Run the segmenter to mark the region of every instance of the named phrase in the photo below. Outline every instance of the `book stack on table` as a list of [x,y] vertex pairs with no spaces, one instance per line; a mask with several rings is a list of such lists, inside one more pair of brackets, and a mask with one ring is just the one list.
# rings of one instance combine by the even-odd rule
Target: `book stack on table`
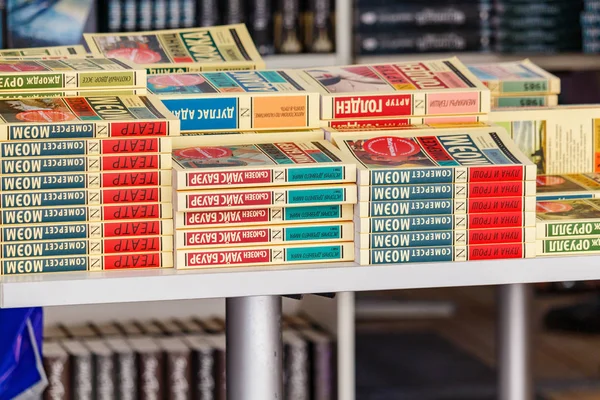
[[337,148],[324,140],[308,142],[288,142],[219,146],[193,146],[174,150],[175,218],[177,258],[176,268],[198,268],[232,266],[281,264],[338,261],[349,261],[353,259],[353,238],[352,208],[356,201],[356,167],[352,160],[345,159]]

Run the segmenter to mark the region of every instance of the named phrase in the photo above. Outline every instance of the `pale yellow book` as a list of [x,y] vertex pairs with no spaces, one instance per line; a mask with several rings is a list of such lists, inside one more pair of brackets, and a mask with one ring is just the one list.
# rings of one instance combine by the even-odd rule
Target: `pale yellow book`
[[246,227],[202,229],[196,229],[176,230],[175,245],[177,249],[210,249],[220,247],[240,247],[271,244],[280,245],[290,245],[311,243],[348,242],[354,241],[354,224],[350,221],[345,222],[339,222],[304,224],[276,225],[253,227]]
[[264,69],[264,62],[260,56],[244,24],[234,24],[221,26],[167,30],[114,33],[84,33],[84,38],[92,54],[103,54],[108,57],[115,57],[129,59],[145,67],[149,74],[208,71]]
[[4,49],[0,50],[0,57],[34,57],[32,58],[50,56],[70,56],[87,55],[88,53],[83,45],[71,45],[69,46],[59,46],[41,47],[31,48],[9,49]]
[[490,121],[497,125],[504,127],[514,142],[528,158],[532,160],[537,166],[538,174],[562,174],[595,173],[600,172],[600,105],[590,105],[588,106],[562,106],[542,108],[516,108],[495,110],[490,113]]
[[357,181],[359,185],[382,185],[481,182],[498,182],[528,180],[535,180],[536,174],[535,166],[516,146],[502,127],[494,126],[485,128],[469,128],[446,130],[442,129],[402,131],[375,131],[341,135],[335,138],[336,145],[346,154],[354,158],[357,164]]
[[528,59],[518,61],[514,61],[468,65],[469,70],[476,76],[489,88],[492,95],[503,94],[559,94],[561,90],[560,82],[560,78],[548,72],[536,65]]
[[200,146],[194,146],[173,150],[174,190],[212,189],[221,188],[283,186],[327,184],[356,182],[356,166],[353,159],[341,153],[339,149],[327,141],[317,141],[277,142],[261,144]]
[[161,74],[148,76],[147,85],[148,91],[161,99],[164,105],[180,119],[182,132],[214,132],[221,131],[301,129],[319,128],[320,124],[319,108],[321,103],[319,93],[305,81],[300,73],[294,70],[263,70],[259,71],[230,71],[176,74]]
[[321,129],[312,129],[310,130],[292,130],[270,131],[243,131],[223,132],[219,131],[215,132],[186,132],[181,135],[172,138],[173,149],[177,149],[195,146],[218,146],[271,143],[274,142],[299,141],[311,141],[324,139],[324,131]]
[[492,102],[492,109],[523,107],[539,107],[558,106],[558,95],[552,94],[546,95],[545,93],[540,95],[512,95],[492,96],[491,100]]
[[354,65],[335,67],[324,67],[305,69],[306,79],[320,91],[322,99],[321,118],[327,120],[362,118],[487,114],[490,110],[490,90],[469,71],[467,67],[456,58],[438,60],[412,61],[384,64]]
[[191,269],[221,267],[260,266],[266,266],[313,263],[328,263],[340,261],[354,261],[354,242],[333,243],[319,245],[313,244],[280,246],[274,245],[268,245],[227,249],[207,250],[177,250],[176,255],[176,269]]
[[421,126],[433,128],[459,126],[467,126],[472,125],[476,126],[484,124],[489,120],[488,114],[480,114],[476,115],[470,115],[422,117],[415,117],[395,118],[391,117],[373,118],[360,118],[341,120],[322,120],[321,123],[325,129],[330,128],[342,131],[349,130],[353,130],[357,131],[383,129],[414,129]]

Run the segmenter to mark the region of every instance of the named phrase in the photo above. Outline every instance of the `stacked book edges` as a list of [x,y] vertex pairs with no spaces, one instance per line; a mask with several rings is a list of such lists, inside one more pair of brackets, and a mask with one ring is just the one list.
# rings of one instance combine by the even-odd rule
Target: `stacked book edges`
[[173,153],[176,264],[176,268],[196,268],[340,261],[352,261],[354,257],[354,229],[352,221],[352,206],[357,201],[356,167],[353,161],[343,156],[338,149],[329,142],[321,140],[309,142],[282,142],[240,145],[187,147],[175,149]]
[[462,132],[437,130],[410,131],[410,135],[391,131],[334,135],[335,141],[343,153],[357,162],[358,202],[354,214],[357,239],[356,259],[361,265],[440,261],[460,261],[490,259],[535,257],[535,180],[536,166],[519,151],[501,127],[486,128],[465,128]]
[[1,222],[0,253],[3,274],[17,274],[74,271],[98,271],[116,269],[173,267],[173,246],[171,170],[171,136],[179,135],[179,122],[155,97],[125,96],[53,97],[51,98],[0,99],[0,218]]

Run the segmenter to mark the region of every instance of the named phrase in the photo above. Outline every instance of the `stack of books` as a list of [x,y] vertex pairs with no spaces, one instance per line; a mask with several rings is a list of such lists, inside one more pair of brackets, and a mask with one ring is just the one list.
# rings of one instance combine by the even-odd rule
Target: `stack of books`
[[[195,268],[303,263],[353,260],[353,238],[352,208],[357,199],[356,186],[356,167],[352,159],[344,158],[336,147],[325,140],[308,142],[280,142],[257,144],[198,146],[178,148],[173,152],[175,197],[176,268]],[[193,136],[179,139],[195,140]]]
[[[43,365],[49,381],[43,398],[93,398],[97,399],[184,398],[226,400],[226,345],[224,320],[212,318],[127,321],[98,324],[92,323],[72,326],[54,325],[44,329],[44,350]],[[283,334],[284,384],[285,398],[322,399],[332,400],[335,396],[336,344],[333,336],[304,316],[284,315],[282,321]]]
[[491,93],[492,109],[511,107],[533,107],[556,106],[560,92],[560,79],[527,60],[520,61],[472,65],[468,66],[469,70],[483,82],[489,89]]
[[537,256],[560,256],[569,255],[600,254],[600,199],[573,199],[575,200],[541,201],[537,202]]
[[334,138],[343,153],[354,158],[358,165],[359,203],[355,209],[356,245],[356,260],[362,265],[441,261],[456,261],[535,257],[535,166],[516,147],[501,127],[465,129],[463,133],[438,130],[411,131],[409,135],[397,132],[344,134]]
[[[2,273],[8,274],[162,267],[172,267],[172,243],[171,136],[179,134],[179,121],[163,107],[159,99],[143,96],[90,96],[86,97],[69,97],[0,99],[1,174],[1,233]],[[27,80],[28,75],[12,78]]]

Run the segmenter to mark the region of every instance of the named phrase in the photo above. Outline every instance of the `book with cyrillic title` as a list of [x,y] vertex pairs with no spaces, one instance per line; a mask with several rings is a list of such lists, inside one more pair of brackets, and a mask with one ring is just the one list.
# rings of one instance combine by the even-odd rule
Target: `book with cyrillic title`
[[244,24],[227,25],[182,29],[113,33],[84,33],[84,38],[91,53],[113,57],[129,59],[146,68],[149,74],[209,71],[244,70],[263,69],[264,63],[257,50]]
[[468,65],[469,70],[489,88],[492,95],[509,94],[523,94],[532,95],[537,94],[541,95],[546,94],[559,94],[561,90],[560,83],[560,79],[556,76],[544,70],[529,60],[525,59],[520,61]]
[[28,92],[33,91],[38,92],[68,89],[83,89],[88,90],[112,88],[116,90],[144,87],[146,83],[146,70],[132,63],[114,58],[71,58],[60,60],[14,60],[0,59],[0,92]]
[[304,81],[300,72],[292,70],[266,70],[262,71],[231,71],[178,74],[162,74],[149,76],[147,80],[148,91],[160,98],[165,106],[181,120],[181,128],[183,132],[254,130],[273,130],[318,128],[320,124],[319,110],[320,98],[319,93]]
[[175,188],[177,190],[229,187],[297,185],[356,182],[356,168],[353,160],[343,154],[334,146],[326,141],[315,141],[313,142],[288,142],[229,146],[195,147],[176,149],[173,153],[174,173],[176,177]]
[[479,114],[489,113],[491,104],[489,89],[480,81],[456,58],[448,59],[380,64],[314,68],[303,70],[308,80],[321,94],[321,119],[326,120],[361,118]]
[[465,128],[461,131],[454,130],[446,132],[439,130],[412,131],[408,134],[401,131],[374,131],[366,133],[344,134],[334,139],[336,143],[344,153],[354,158],[358,164],[357,179],[359,185],[388,185],[407,184],[518,181],[535,179],[536,167],[517,147],[510,139],[505,130],[499,126],[487,128]]

